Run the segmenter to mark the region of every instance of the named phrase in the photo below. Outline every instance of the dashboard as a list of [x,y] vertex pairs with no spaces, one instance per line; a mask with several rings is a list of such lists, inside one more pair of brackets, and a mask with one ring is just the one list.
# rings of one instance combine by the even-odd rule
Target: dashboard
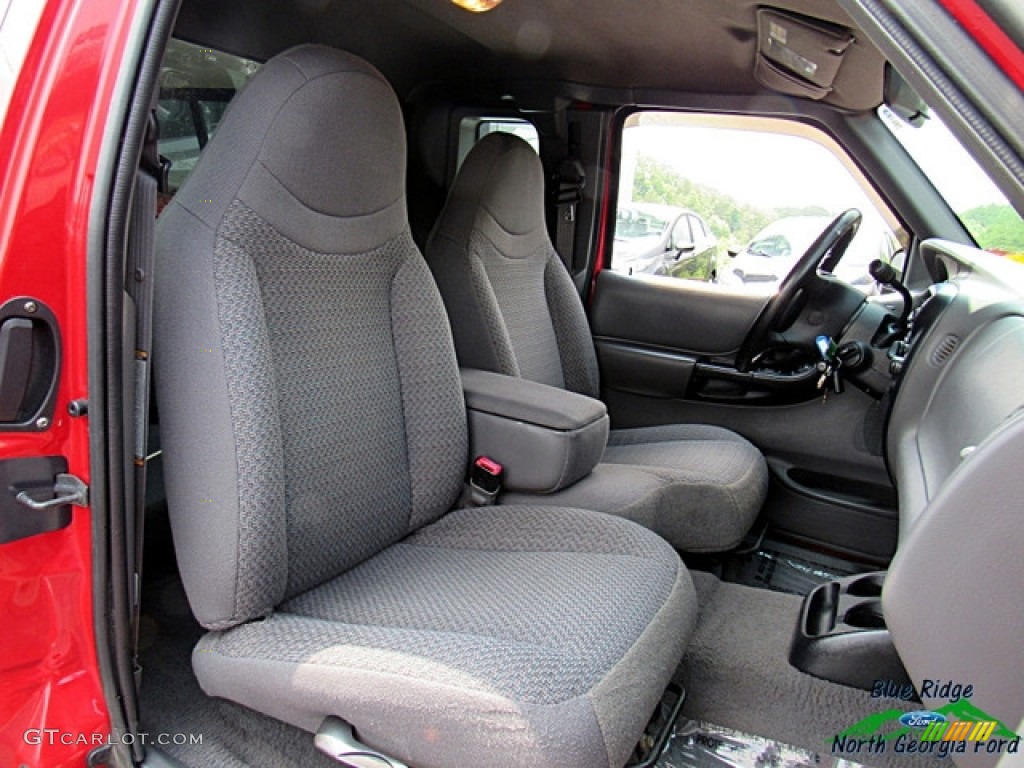
[[[968,683],[981,692],[970,703],[983,712],[997,712],[1008,729],[1018,731],[1024,718],[1024,675],[1020,641],[1024,628],[1020,597],[1024,590],[1022,500],[1024,496],[1024,386],[1024,301],[1020,293],[1024,266],[958,245],[933,239],[923,243],[923,259],[934,282],[915,311],[906,360],[898,381],[887,434],[887,457],[899,493],[900,531],[896,554],[885,577],[882,600],[886,623],[900,658],[913,681],[935,676]],[[995,759],[969,753],[955,758],[958,765],[991,766]],[[921,691],[925,708],[946,703]]]
[[886,454],[899,494],[901,542],[911,532],[918,517],[962,463],[1005,422],[1024,408],[1024,298],[1009,285],[1023,285],[1024,267],[996,256],[942,240],[926,240],[922,245],[922,259],[935,283],[916,304],[888,427]]

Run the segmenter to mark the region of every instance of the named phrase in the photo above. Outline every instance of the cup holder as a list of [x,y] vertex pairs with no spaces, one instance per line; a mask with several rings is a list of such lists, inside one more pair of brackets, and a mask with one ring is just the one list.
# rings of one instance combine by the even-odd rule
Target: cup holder
[[881,597],[885,572],[858,575],[819,584],[805,597],[790,652],[790,663],[799,670],[823,679],[845,685],[871,690],[875,679],[887,679],[907,684],[909,678],[895,649],[883,615]]
[[884,572],[874,572],[854,579],[848,583],[845,590],[847,594],[858,597],[881,597],[884,580]]
[[882,613],[881,602],[877,600],[868,600],[856,604],[847,611],[842,619],[844,624],[861,629],[886,629],[886,623]]

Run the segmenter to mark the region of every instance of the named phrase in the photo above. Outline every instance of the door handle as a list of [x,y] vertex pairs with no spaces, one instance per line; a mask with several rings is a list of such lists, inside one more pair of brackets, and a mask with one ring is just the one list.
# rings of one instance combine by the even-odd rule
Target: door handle
[[83,507],[88,506],[88,486],[80,479],[74,475],[61,473],[57,475],[53,490],[54,498],[42,501],[34,499],[26,489],[17,494],[15,498],[17,502],[35,511],[43,511],[70,504]]
[[9,300],[0,307],[0,431],[45,431],[52,425],[61,363],[61,350],[59,328],[53,312],[42,302],[29,296]]

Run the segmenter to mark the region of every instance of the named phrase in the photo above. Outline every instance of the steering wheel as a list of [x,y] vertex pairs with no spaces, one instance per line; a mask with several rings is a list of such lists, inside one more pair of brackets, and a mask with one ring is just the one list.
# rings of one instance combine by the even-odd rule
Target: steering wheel
[[765,305],[741,346],[736,358],[736,370],[743,372],[748,371],[757,357],[767,346],[772,333],[784,330],[792,324],[808,286],[816,279],[818,271],[831,273],[839,261],[858,230],[862,219],[862,213],[856,209],[848,209],[833,220],[808,248],[781,283],[778,290]]

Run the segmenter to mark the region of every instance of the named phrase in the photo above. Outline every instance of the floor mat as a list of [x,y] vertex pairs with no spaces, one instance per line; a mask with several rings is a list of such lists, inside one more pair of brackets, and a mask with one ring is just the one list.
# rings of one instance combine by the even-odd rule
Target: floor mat
[[881,755],[832,754],[835,737],[873,714],[890,709],[911,711],[912,703],[872,698],[869,692],[824,681],[798,671],[788,663],[789,648],[801,600],[798,596],[721,581],[709,573],[693,572],[700,610],[697,629],[674,679],[688,692],[682,714],[688,719],[712,723],[823,755],[860,761],[876,768],[931,768],[946,763],[928,755],[896,754],[893,748]]
[[724,727],[704,722],[684,719],[678,722],[663,753],[656,764],[655,768],[793,768],[859,768],[861,764],[744,733]]
[[803,595],[823,582],[865,572],[867,568],[859,564],[822,554],[814,553],[779,542],[768,540],[754,553],[730,556],[722,566],[722,580],[739,584],[793,594]]

